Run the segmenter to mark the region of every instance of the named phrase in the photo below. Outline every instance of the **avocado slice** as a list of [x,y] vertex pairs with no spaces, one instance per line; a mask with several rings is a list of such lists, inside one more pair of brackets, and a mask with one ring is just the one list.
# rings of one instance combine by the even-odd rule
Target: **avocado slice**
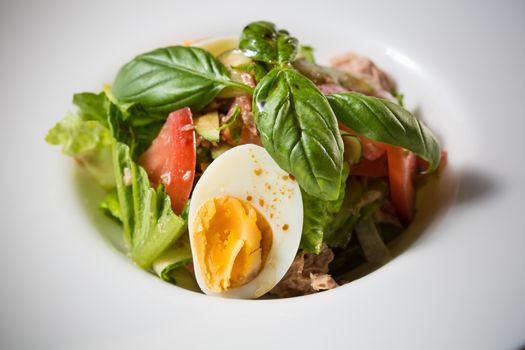
[[354,165],[360,162],[362,157],[362,146],[360,140],[356,136],[348,135],[343,135],[342,138],[344,145],[344,158],[350,165]]
[[205,139],[212,142],[219,142],[220,138],[219,121],[219,115],[217,111],[215,111],[200,116],[196,118],[195,123],[195,129],[197,133]]

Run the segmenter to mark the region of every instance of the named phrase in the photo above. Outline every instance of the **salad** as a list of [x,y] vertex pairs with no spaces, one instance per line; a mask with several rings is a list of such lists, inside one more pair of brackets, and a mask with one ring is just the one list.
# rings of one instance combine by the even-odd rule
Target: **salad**
[[72,157],[108,193],[99,206],[104,213],[121,225],[129,256],[136,265],[178,286],[212,295],[231,298],[286,297],[308,294],[333,288],[350,281],[351,272],[364,264],[377,266],[388,261],[390,254],[387,244],[403,232],[414,218],[415,186],[444,165],[443,154],[433,133],[403,106],[403,96],[397,92],[391,79],[370,60],[355,54],[346,54],[333,60],[331,68],[316,63],[313,49],[270,22],[260,21],[247,24],[239,38],[224,38],[161,48],[135,57],[121,68],[111,86],[106,85],[100,93],[85,92],[73,95],[76,113],[69,113],[47,133],[46,142],[61,146],[64,154]]

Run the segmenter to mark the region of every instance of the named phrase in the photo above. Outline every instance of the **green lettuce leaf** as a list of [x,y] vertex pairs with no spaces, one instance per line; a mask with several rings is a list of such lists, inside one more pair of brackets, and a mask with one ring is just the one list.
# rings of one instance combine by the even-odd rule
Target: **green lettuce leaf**
[[343,201],[345,197],[346,181],[349,172],[349,168],[345,163],[343,170],[342,179],[340,187],[340,191],[337,199],[331,201],[323,200],[309,194],[302,190],[302,195],[304,215],[303,229],[300,246],[305,251],[318,254],[320,250],[323,242],[324,234],[326,230],[340,211]]
[[179,238],[186,230],[186,221],[172,212],[170,199],[162,185],[156,190],[151,188],[146,171],[131,159],[130,147],[123,143],[115,141],[113,145],[113,160],[121,217],[124,228],[124,238],[130,247],[132,260],[143,268],[149,268],[155,259]]
[[115,182],[112,167],[111,145],[112,139],[110,131],[99,122],[94,120],[86,120],[76,114],[69,112],[62,121],[58,122],[53,128],[49,130],[45,138],[46,142],[52,145],[62,145],[62,154],[74,157],[103,188],[109,189],[115,187]]
[[95,150],[99,150],[103,148],[111,146],[111,135],[108,129],[96,121],[88,120],[84,120],[79,116],[69,112],[62,121],[58,122],[53,128],[49,130],[45,138],[47,143],[54,145],[62,145],[62,154],[70,156],[74,156]]
[[132,260],[143,268],[149,268],[155,259],[186,231],[186,220],[173,213],[169,197],[162,186],[156,189],[150,188],[147,172],[133,160],[146,149],[157,135],[163,123],[160,119],[152,117],[139,103],[121,103],[103,91],[101,94],[82,93],[74,95],[73,102],[78,107],[77,114],[70,113],[50,130],[45,138],[47,142],[54,145],[62,145],[62,153],[74,157],[105,189],[117,188],[105,197],[99,206],[105,214],[123,223],[125,240],[129,247]]
[[133,261],[143,268],[150,268],[153,261],[186,231],[186,220],[174,214],[171,208],[170,199],[163,186],[159,186],[156,190],[150,186],[147,172],[134,161],[149,145],[162,125],[162,121],[151,118],[139,103],[120,103],[112,98],[108,110],[108,121],[113,138],[113,161],[121,219],[124,227],[124,237],[129,246]]
[[122,221],[122,217],[120,209],[120,205],[118,201],[118,194],[115,188],[114,190],[110,191],[99,204],[99,207],[105,215],[121,223]]
[[102,126],[107,126],[107,106],[109,101],[105,93],[101,92],[97,94],[89,92],[80,93],[74,94],[73,98],[73,102],[78,108],[78,116],[83,120],[89,120],[98,121]]
[[149,146],[153,140],[158,134],[165,120],[160,120],[153,117],[138,103],[121,103],[117,101],[113,101],[109,103],[108,110],[109,123],[110,123],[113,136],[116,140],[125,144],[130,147],[132,159],[137,159]]
[[351,239],[356,224],[376,211],[382,203],[388,192],[388,186],[383,180],[373,181],[369,182],[366,186],[354,177],[351,177],[347,183],[346,194],[340,210],[326,229],[324,238],[326,243],[331,247],[343,248],[347,246]]

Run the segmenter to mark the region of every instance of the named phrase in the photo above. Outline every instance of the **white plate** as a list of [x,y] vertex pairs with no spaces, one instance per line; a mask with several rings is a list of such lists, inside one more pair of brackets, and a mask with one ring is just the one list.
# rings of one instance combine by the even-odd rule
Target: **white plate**
[[[207,4],[195,1],[131,2],[127,1],[37,2],[12,1],[2,3],[0,10],[0,73],[1,129],[0,148],[3,160],[1,175],[0,296],[0,348],[76,349],[201,348],[318,348],[511,349],[525,345],[525,232],[523,228],[524,160],[523,79],[525,75],[524,2],[427,4],[418,1],[390,2],[302,1],[216,2]],[[114,248],[103,233],[106,223],[95,218],[96,209],[81,195],[72,162],[42,141],[46,131],[69,109],[72,92],[98,90],[103,82],[110,82],[120,65],[138,53],[187,39],[238,33],[247,22],[258,19],[272,20],[315,48],[322,59],[352,48],[373,58],[396,78],[411,107],[419,107],[422,116],[439,135],[451,157],[444,194],[447,199],[454,195],[454,180],[460,179],[459,193],[453,206],[429,227],[420,238],[392,262],[364,278],[336,290],[302,298],[260,301],[224,300],[187,292],[165,283],[136,268]]]

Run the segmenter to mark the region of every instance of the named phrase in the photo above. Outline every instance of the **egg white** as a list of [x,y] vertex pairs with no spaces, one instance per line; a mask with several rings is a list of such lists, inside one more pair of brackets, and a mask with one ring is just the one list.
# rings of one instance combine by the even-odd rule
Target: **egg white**
[[[262,296],[275,286],[282,278],[289,268],[298,250],[301,236],[303,221],[303,209],[301,193],[297,182],[279,167],[264,148],[253,144],[248,144],[235,147],[219,156],[205,171],[194,189],[190,204],[188,219],[189,225],[189,233],[196,279],[202,291],[207,294],[230,298],[239,298],[248,299]],[[209,199],[225,195],[235,197],[251,204],[265,217],[272,230],[272,245],[265,263],[260,272],[252,281],[242,286],[219,293],[213,291],[208,288],[202,276],[194,245],[193,235],[194,231],[193,224],[197,213],[202,204]],[[251,201],[247,200],[251,195]]]

